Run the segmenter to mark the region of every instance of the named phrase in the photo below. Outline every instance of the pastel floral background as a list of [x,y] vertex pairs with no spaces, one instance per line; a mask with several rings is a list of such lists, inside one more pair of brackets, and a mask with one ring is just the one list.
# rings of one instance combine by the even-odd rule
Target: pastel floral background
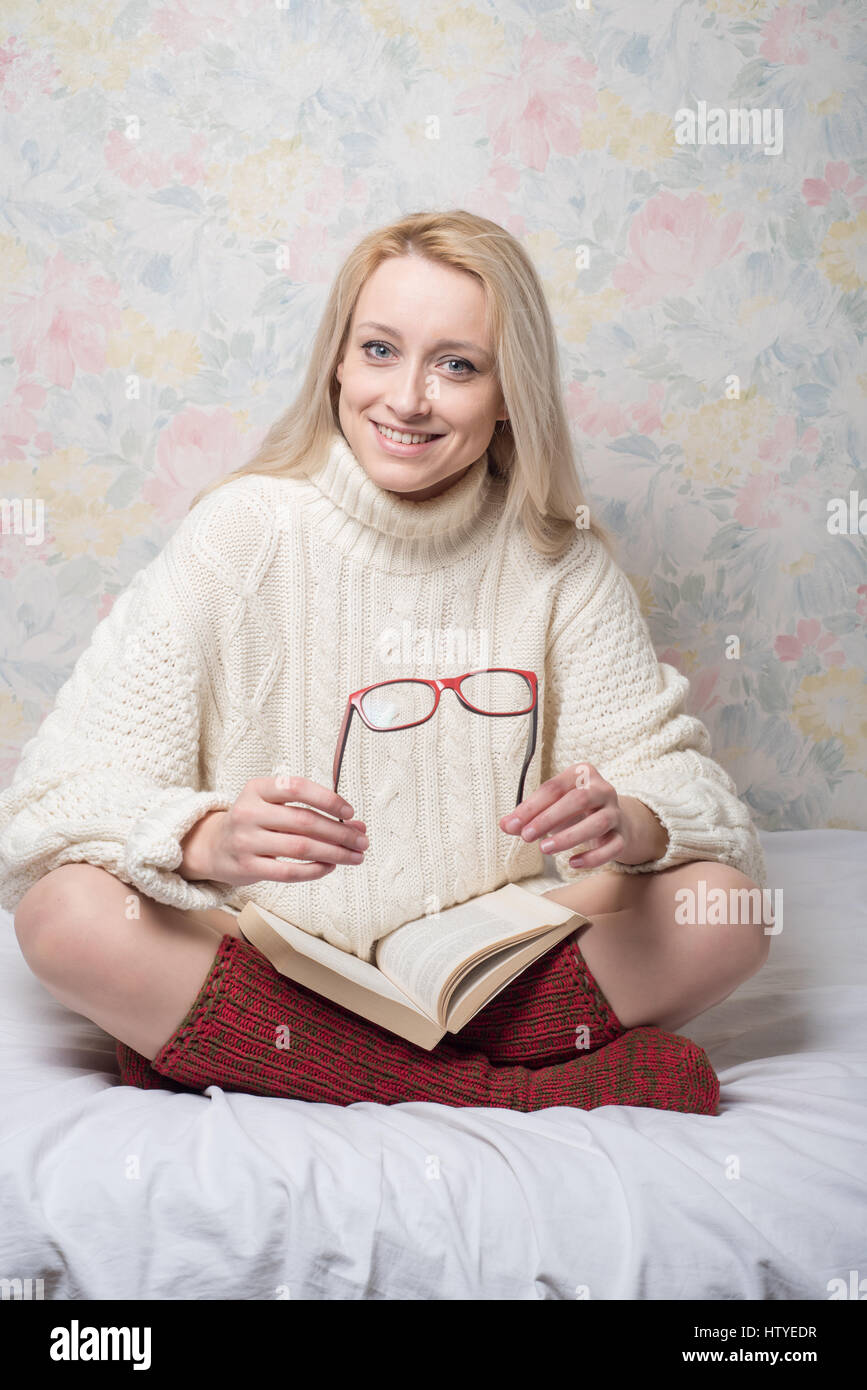
[[[659,656],[691,677],[690,701],[761,828],[867,827],[867,538],[856,526],[861,501],[867,533],[867,370],[861,348],[867,311],[867,181],[863,4],[735,0],[566,3],[474,0],[162,0],[5,0],[0,13],[0,451],[3,498],[44,501],[45,538],[33,545],[7,525],[0,539],[0,784],[4,785],[97,624],[138,569],[160,551],[204,482],[244,462],[299,387],[310,339],[335,270],[363,233],[410,210],[464,206],[501,222],[527,246],[546,287],[559,338],[567,400],[591,503],[618,538],[618,558],[639,592]],[[749,144],[677,144],[675,112],[701,104],[782,111],[784,142],[778,155]],[[829,532],[828,504],[840,497],[856,524]]]

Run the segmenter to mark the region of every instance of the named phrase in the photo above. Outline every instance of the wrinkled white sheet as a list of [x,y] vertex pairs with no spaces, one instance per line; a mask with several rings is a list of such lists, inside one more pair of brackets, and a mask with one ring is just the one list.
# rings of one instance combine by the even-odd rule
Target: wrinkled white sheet
[[228,1093],[213,1086],[204,1097],[120,1086],[111,1038],[55,1002],[27,971],[8,916],[0,919],[0,1278],[43,1278],[46,1299],[116,1298],[133,1299],[828,1299],[828,1280],[867,1272],[867,833],[832,830],[762,834],[771,884],[785,890],[785,921],[765,968],[727,1000],[680,1030],[705,1046],[722,1080],[720,1114],[707,1118],[633,1107],[525,1113],[429,1104],[330,1106]]

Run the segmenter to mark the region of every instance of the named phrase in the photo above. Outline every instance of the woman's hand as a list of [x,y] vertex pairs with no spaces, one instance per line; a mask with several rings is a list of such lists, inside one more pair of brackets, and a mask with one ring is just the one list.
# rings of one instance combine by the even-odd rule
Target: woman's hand
[[[544,854],[558,853],[585,844],[585,851],[571,856],[568,862],[571,867],[582,868],[596,867],[615,859],[623,863],[641,863],[648,857],[662,857],[664,846],[657,856],[647,856],[630,807],[638,804],[631,798],[619,799],[616,791],[591,764],[579,763],[544,783],[514,810],[501,818],[499,824],[506,833],[520,834],[525,841],[539,840],[539,846]],[[668,838],[660,826],[661,835]]]
[[[241,887],[260,881],[295,882],[322,878],[338,865],[363,863],[363,850],[369,847],[363,821],[333,819],[352,815],[352,808],[331,790],[307,778],[282,774],[249,780],[229,810],[209,812],[194,825],[182,841],[183,859],[179,872],[189,880],[208,879]],[[286,856],[312,862],[279,863],[276,856]],[[319,809],[307,810],[287,802],[300,802]]]

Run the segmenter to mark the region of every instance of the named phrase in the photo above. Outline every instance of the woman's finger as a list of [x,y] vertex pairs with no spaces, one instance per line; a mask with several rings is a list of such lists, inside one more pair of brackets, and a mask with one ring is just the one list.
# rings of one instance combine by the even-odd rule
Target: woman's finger
[[255,875],[254,881],[268,881],[288,883],[315,880],[321,878],[335,870],[337,866],[335,863],[311,862],[285,862],[270,858],[254,858],[251,862],[251,876]]
[[366,828],[363,822],[357,820],[343,821],[334,819],[306,807],[293,805],[284,807],[268,804],[262,807],[259,823],[262,829],[285,835],[301,835],[330,844],[355,847],[358,838],[366,835]]
[[592,839],[600,839],[615,830],[620,816],[607,807],[577,821],[574,820],[557,833],[541,837],[539,847],[544,854],[560,853],[565,850],[582,845]]
[[537,840],[567,829],[604,810],[608,803],[606,794],[595,789],[582,789],[573,787],[555,803],[532,818],[519,833],[525,840]]
[[565,796],[576,791],[576,773],[574,767],[549,779],[538,788],[517,807],[500,818],[500,827],[508,833],[518,834],[532,822],[538,824],[542,813],[555,804]]
[[271,777],[253,779],[252,783],[259,795],[265,800],[279,804],[303,802],[333,816],[345,819],[354,815],[353,809],[343,797],[311,779],[296,775],[279,773]]
[[301,833],[277,833],[262,829],[252,834],[247,852],[258,858],[285,857],[306,861],[347,864],[363,863],[364,851],[349,844],[327,841],[315,835],[305,835]]
[[621,832],[615,830],[598,842],[596,848],[571,856],[568,861],[570,867],[583,868],[592,868],[614,860],[624,847],[625,840]]

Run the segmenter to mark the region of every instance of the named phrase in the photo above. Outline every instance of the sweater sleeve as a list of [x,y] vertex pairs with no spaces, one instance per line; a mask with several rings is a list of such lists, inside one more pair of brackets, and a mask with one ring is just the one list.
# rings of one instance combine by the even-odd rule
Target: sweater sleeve
[[[696,859],[721,861],[737,868],[763,888],[768,883],[763,850],[748,807],[739,799],[734,781],[711,756],[711,740],[705,724],[682,709],[690,682],[671,665],[658,662],[635,590],[610,556],[591,597],[578,611],[562,620],[549,648],[549,677],[554,730],[550,764],[544,771],[545,780],[576,762],[589,761],[620,795],[634,797],[649,807],[668,832],[668,845],[662,858],[630,866],[613,861],[604,867],[623,873],[653,872]],[[560,877],[571,881],[596,870],[570,868],[568,850],[553,856]]]
[[200,740],[204,676],[197,627],[206,620],[191,613],[171,575],[183,561],[196,523],[196,508],[180,524],[166,548],[134,578],[96,629],[35,736],[25,746],[11,785],[0,796],[0,907],[13,912],[28,889],[49,871],[66,863],[85,862],[101,867],[158,902],[184,909],[220,906],[236,891],[231,885],[209,881],[189,882],[176,872],[183,859],[181,841],[193,824],[209,810],[228,809],[235,797],[201,785]]

